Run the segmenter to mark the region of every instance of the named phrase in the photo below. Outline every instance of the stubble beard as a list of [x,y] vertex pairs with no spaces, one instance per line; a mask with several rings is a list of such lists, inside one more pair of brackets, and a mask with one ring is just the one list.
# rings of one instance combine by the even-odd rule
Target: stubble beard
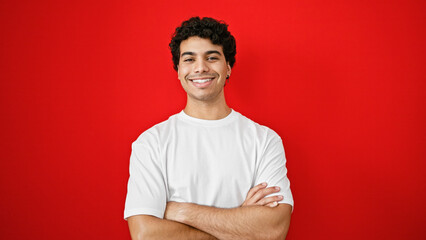
[[217,101],[223,93],[224,90],[222,86],[222,88],[218,93],[214,92],[198,95],[198,96],[191,93],[187,91],[188,99],[190,99],[196,102],[212,103]]

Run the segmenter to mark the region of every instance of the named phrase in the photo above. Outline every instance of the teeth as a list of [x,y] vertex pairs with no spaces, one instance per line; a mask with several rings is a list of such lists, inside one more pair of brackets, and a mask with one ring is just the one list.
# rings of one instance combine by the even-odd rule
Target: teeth
[[213,79],[200,79],[196,80],[192,80],[193,82],[198,83],[204,83],[208,81],[211,81]]

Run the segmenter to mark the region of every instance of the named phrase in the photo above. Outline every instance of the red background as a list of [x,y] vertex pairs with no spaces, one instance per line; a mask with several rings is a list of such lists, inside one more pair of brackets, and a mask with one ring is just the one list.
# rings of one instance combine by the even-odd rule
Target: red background
[[243,1],[98,1],[0,1],[0,48],[1,158],[0,239],[129,239],[127,223],[122,219],[126,189],[131,142],[143,131],[183,109],[186,98],[173,69],[168,44],[175,27],[192,15],[209,16],[225,20],[237,41],[237,59],[230,82],[225,88],[229,106],[254,120],[277,131],[283,138],[288,160],[289,177],[295,200],[295,207],[288,239],[424,239],[426,235],[425,119],[426,1],[262,1],[258,3]]

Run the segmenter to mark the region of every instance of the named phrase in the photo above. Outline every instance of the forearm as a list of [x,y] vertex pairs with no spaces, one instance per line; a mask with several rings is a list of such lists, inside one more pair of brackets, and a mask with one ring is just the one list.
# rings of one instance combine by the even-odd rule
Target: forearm
[[287,233],[290,221],[291,209],[290,205],[284,206],[282,204],[276,208],[271,208],[263,206],[255,206],[241,207],[229,209],[224,209],[204,206],[193,204],[188,204],[179,213],[176,220],[206,232],[220,239],[284,239]]
[[139,216],[129,217],[128,222],[131,236],[133,240],[139,240],[143,239],[156,240],[167,239],[186,240],[192,239],[199,240],[211,240],[218,239],[211,235],[195,228],[182,223],[177,222],[164,219],[160,219],[152,216],[145,216],[143,215]]

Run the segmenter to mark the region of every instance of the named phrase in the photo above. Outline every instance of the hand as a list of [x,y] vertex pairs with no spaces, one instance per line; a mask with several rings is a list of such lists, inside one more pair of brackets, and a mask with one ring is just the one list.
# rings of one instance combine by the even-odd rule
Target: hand
[[265,188],[267,187],[267,183],[262,183],[252,188],[248,193],[244,202],[241,206],[250,206],[257,205],[264,206],[275,207],[278,205],[278,201],[282,200],[283,196],[280,195],[276,196],[266,197],[267,195],[280,191],[280,187],[271,187]]

